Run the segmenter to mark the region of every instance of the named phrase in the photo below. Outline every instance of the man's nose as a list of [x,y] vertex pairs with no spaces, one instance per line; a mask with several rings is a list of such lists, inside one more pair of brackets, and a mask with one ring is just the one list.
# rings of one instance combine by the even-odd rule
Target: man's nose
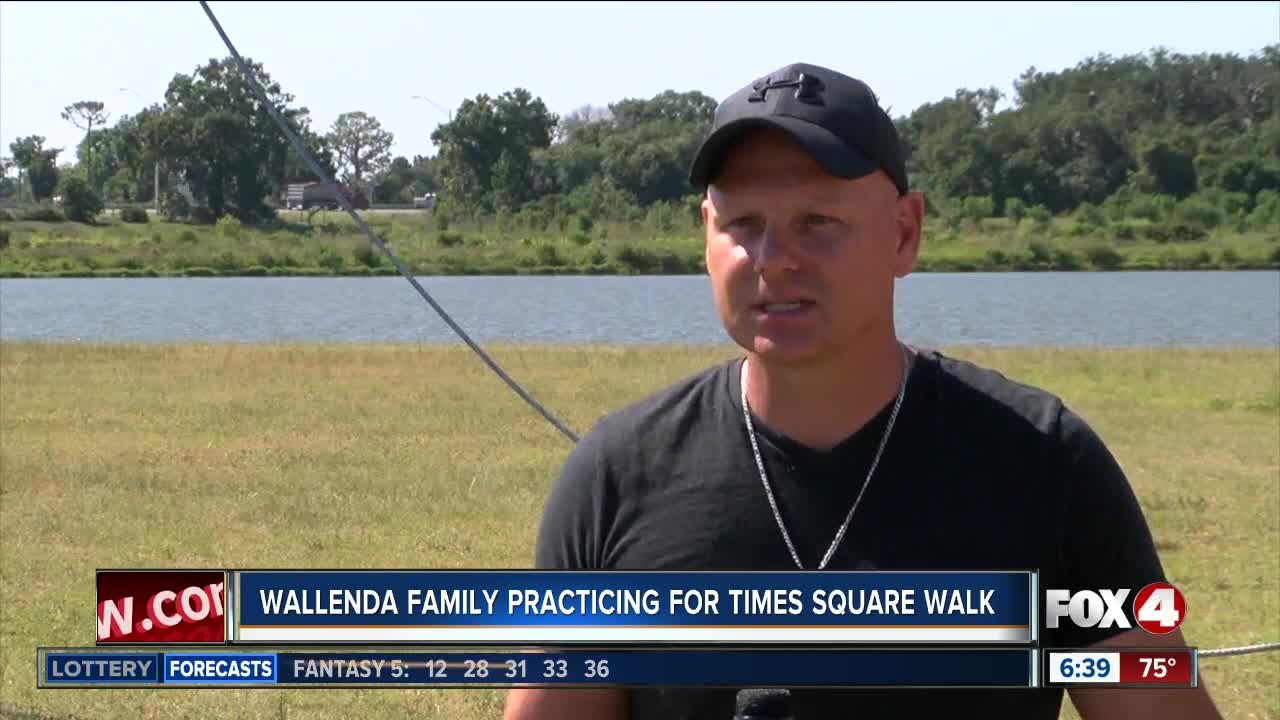
[[793,239],[786,228],[780,223],[770,222],[765,224],[764,228],[759,235],[755,244],[755,267],[758,272],[763,273],[776,272],[782,270],[792,269],[796,267]]

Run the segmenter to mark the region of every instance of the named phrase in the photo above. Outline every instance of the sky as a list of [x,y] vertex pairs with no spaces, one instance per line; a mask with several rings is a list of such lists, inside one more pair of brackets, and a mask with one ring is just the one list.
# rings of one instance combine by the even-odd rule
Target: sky
[[[1015,3],[791,3],[633,3],[237,2],[210,0],[209,5],[240,54],[263,63],[267,72],[312,113],[313,128],[326,131],[341,112],[364,110],[394,134],[394,155],[434,155],[429,133],[448,116],[418,94],[449,110],[467,98],[525,87],[560,115],[586,104],[602,106],[627,97],[647,98],[667,90],[698,90],[720,99],[756,78],[794,61],[824,65],[867,81],[895,117],[966,88],[993,87],[1012,95],[1014,79],[1031,66],[1045,72],[1069,68],[1090,56],[1142,53],[1159,46],[1181,53],[1228,52],[1247,55],[1280,41],[1280,2]],[[229,54],[198,1],[178,2],[0,2],[0,155],[16,137],[41,134],[68,159],[83,133],[59,117],[63,107],[84,98],[104,101],[111,122],[161,100],[175,73],[192,73],[200,64]]]

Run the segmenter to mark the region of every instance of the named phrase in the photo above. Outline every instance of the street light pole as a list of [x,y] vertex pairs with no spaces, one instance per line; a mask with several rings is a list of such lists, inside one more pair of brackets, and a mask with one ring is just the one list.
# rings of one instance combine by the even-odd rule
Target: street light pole
[[443,107],[438,103],[425,96],[419,95],[415,95],[410,98],[413,99],[423,100],[431,104],[438,110],[448,116],[450,122],[454,121],[452,111]]

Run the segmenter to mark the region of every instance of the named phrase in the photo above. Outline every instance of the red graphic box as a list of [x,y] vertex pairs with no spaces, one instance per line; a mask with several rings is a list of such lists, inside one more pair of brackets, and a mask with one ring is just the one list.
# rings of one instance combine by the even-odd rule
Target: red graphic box
[[224,571],[195,570],[99,570],[97,574],[97,609],[96,644],[225,644],[227,608]]

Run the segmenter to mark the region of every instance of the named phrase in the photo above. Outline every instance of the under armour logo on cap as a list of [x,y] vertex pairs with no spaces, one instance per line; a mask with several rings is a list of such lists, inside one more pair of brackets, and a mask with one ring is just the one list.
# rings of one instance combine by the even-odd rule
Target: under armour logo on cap
[[748,102],[762,102],[766,100],[767,93],[771,90],[790,88],[796,88],[794,96],[798,100],[820,104],[821,100],[820,92],[826,88],[821,80],[812,74],[802,73],[794,80],[773,80],[771,76],[755,81],[752,87],[753,91],[747,98]]
[[804,63],[793,63],[761,76],[733,93],[718,105],[710,130],[695,153],[689,172],[690,186],[698,190],[706,189],[717,173],[727,152],[747,131],[767,127],[784,132],[811,154],[828,173],[838,178],[857,179],[881,170],[893,181],[900,195],[909,191],[906,168],[906,149],[892,119],[880,105],[877,96],[865,82],[825,67]]

